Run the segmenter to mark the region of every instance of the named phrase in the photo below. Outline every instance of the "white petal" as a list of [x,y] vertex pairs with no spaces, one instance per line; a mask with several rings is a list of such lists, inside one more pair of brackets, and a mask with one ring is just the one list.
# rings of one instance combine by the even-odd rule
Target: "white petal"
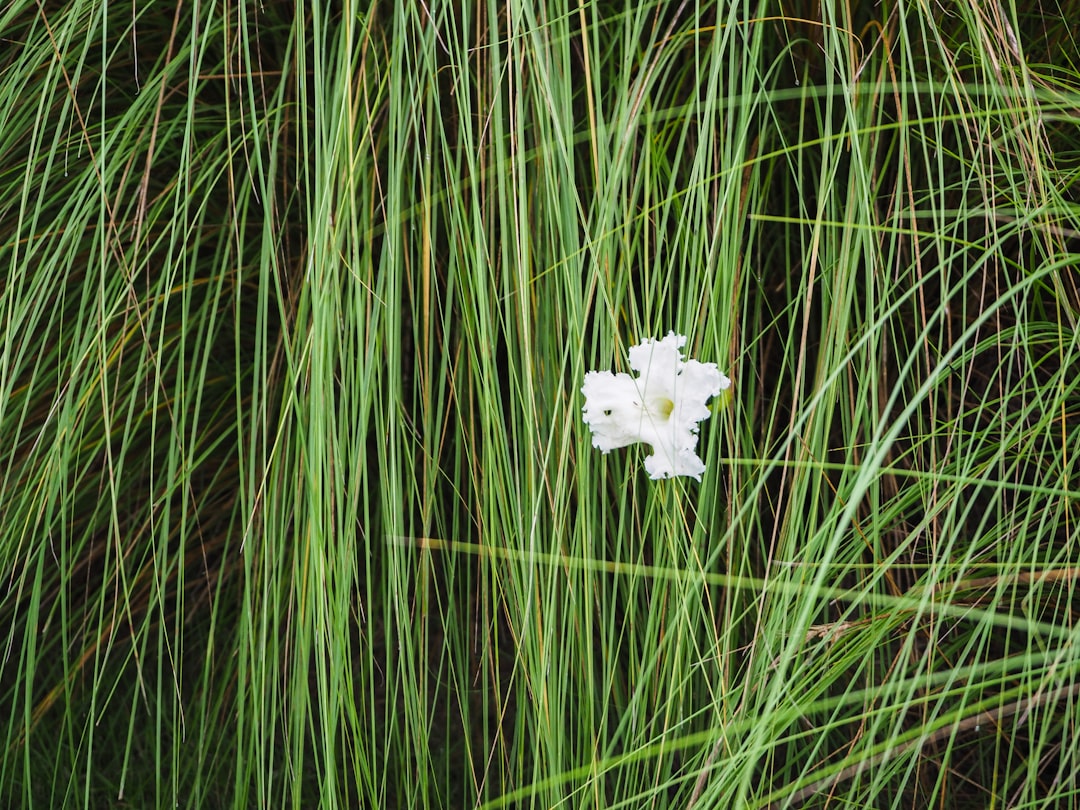
[[691,450],[684,450],[671,457],[658,452],[645,458],[644,465],[652,480],[678,476],[690,476],[699,481],[706,468],[704,463],[696,453]]
[[587,373],[581,390],[586,400],[583,410],[583,420],[591,429],[593,446],[605,452],[643,440],[639,429],[646,417],[640,402],[637,383],[626,373],[613,374],[609,371],[593,371]]

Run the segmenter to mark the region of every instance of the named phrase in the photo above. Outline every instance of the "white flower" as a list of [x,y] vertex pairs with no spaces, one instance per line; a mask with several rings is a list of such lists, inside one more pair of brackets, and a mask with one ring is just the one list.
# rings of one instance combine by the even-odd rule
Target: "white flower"
[[695,451],[699,421],[709,417],[708,400],[730,386],[731,382],[714,364],[682,359],[681,347],[686,343],[686,337],[671,332],[661,340],[646,339],[629,349],[629,365],[639,376],[607,371],[591,371],[587,373],[581,390],[585,397],[582,420],[591,428],[593,445],[604,453],[637,442],[644,442],[652,446],[654,453],[645,459],[645,468],[652,479],[683,475],[700,478],[706,467]]

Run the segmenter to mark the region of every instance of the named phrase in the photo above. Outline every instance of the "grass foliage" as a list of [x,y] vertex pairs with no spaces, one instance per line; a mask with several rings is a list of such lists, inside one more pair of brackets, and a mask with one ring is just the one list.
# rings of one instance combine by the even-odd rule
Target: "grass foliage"
[[[451,2],[137,4],[14,0],[0,9],[0,479],[0,805],[11,807],[934,808],[1080,806],[1078,532],[1080,429],[1080,126],[1078,4],[967,3]],[[689,336],[692,356],[717,363],[735,382],[701,430],[705,480],[647,481],[641,446],[600,455],[580,419],[585,371],[624,367],[628,346],[672,329]]]

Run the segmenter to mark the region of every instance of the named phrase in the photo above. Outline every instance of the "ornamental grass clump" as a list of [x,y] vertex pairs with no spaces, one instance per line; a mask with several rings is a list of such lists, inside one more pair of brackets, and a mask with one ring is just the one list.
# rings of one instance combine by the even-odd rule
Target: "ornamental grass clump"
[[[0,422],[0,808],[568,808],[1080,808],[1080,484],[1080,85],[1074,3],[485,2],[175,3],[173,14],[149,3],[7,1],[0,16]],[[722,438],[698,427],[723,401]],[[596,448],[634,458],[587,458],[584,417]]]
[[658,340],[647,338],[628,350],[629,365],[639,376],[607,371],[591,371],[587,373],[581,390],[585,397],[583,420],[591,429],[593,446],[605,453],[640,441],[652,445],[653,453],[645,459],[644,466],[651,479],[688,475],[700,481],[706,466],[695,450],[700,422],[709,417],[708,400],[731,386],[731,382],[714,364],[684,359],[680,350],[688,338],[670,331],[665,338]]

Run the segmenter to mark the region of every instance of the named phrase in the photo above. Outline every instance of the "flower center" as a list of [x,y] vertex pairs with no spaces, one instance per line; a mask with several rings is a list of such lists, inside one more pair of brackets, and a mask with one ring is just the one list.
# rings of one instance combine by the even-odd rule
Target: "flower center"
[[654,400],[652,409],[655,414],[663,420],[668,420],[674,409],[674,401],[665,397]]

